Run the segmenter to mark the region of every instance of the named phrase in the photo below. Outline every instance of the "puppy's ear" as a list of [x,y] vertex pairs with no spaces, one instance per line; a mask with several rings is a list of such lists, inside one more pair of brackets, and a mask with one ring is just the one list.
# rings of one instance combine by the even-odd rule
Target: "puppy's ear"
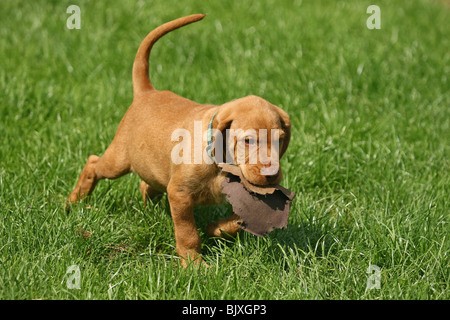
[[222,132],[227,129],[230,128],[231,123],[233,120],[233,112],[232,108],[226,105],[220,107],[214,119],[213,124],[213,128]]
[[280,151],[280,159],[286,151],[288,147],[290,141],[291,135],[291,124],[289,116],[285,111],[278,107],[276,107],[277,111],[280,116],[281,121],[282,129],[285,133],[285,136],[283,140],[283,144],[282,147]]
[[[231,156],[228,153],[228,144],[226,132],[227,129],[230,129],[231,124],[234,119],[234,115],[233,108],[227,105],[222,105],[213,120],[213,128],[217,130],[217,134],[220,132],[222,136],[221,142],[222,144],[222,159],[215,159],[219,161],[226,162],[226,159],[232,159],[227,157]],[[216,136],[214,141],[218,141]],[[215,151],[218,146],[215,146],[214,149]]]

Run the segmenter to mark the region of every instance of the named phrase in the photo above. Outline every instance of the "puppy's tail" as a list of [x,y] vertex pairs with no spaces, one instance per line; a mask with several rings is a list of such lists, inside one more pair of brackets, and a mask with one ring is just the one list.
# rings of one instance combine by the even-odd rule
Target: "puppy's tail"
[[133,85],[134,97],[146,91],[154,89],[150,81],[149,74],[149,57],[151,49],[158,39],[171,31],[186,25],[200,20],[204,18],[205,14],[194,14],[171,21],[158,27],[149,33],[142,42],[137,52],[133,67]]

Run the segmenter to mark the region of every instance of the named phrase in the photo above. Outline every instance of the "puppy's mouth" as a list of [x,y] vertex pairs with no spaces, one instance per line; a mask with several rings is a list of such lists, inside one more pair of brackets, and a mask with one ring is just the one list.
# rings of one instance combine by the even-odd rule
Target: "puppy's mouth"
[[259,186],[264,186],[277,184],[281,181],[282,177],[281,170],[279,166],[272,166],[269,168],[263,166],[257,165],[240,165],[241,170],[244,177],[248,182],[254,185]]

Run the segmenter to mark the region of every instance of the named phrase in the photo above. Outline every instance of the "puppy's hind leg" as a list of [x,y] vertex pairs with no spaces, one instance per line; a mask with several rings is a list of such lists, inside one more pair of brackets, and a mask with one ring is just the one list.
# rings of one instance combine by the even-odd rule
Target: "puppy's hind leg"
[[118,178],[130,172],[130,165],[125,156],[123,151],[117,148],[112,144],[105,152],[103,156],[99,157],[95,155],[91,155],[82,171],[77,184],[67,200],[66,209],[68,212],[70,209],[70,204],[78,202],[82,198],[86,197],[92,193],[98,181],[105,178],[112,179]]

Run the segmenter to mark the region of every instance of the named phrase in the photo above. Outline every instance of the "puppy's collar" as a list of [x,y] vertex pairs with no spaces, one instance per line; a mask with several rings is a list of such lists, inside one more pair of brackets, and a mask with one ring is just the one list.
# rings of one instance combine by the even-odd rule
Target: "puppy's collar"
[[207,134],[207,144],[206,151],[209,157],[215,162],[216,162],[214,157],[212,153],[213,142],[212,139],[213,133],[212,135],[213,127],[213,122],[215,117],[217,113],[217,111],[216,111],[211,118],[208,125]]

